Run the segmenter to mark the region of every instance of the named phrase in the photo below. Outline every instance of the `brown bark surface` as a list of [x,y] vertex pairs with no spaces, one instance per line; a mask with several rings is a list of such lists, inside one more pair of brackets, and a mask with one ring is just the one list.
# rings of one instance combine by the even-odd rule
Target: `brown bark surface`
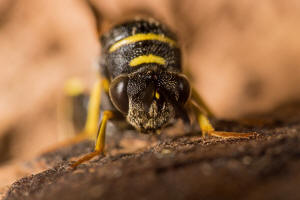
[[[92,150],[92,143],[84,142],[44,154],[32,162],[39,163],[52,167],[40,173],[23,178],[16,182],[10,187],[5,200],[31,199],[62,199],[66,200],[103,199],[248,199],[300,199],[299,193],[300,175],[299,171],[300,163],[300,106],[295,104],[279,109],[270,116],[263,116],[240,123],[224,121],[215,121],[218,130],[255,131],[260,135],[250,139],[229,139],[203,138],[197,134],[173,137],[162,137],[155,144],[131,153],[110,153],[105,157],[101,157],[81,165],[75,170],[69,168],[69,160]],[[115,148],[108,151],[113,152]]]
[[[213,138],[202,139],[199,135],[194,134],[172,138],[165,136],[153,138],[132,133],[123,138],[124,134],[120,132],[116,140],[110,139],[110,155],[81,166],[75,172],[65,169],[71,156],[75,160],[78,156],[91,150],[92,143],[87,142],[47,154],[37,159],[40,152],[57,143],[66,133],[61,127],[61,122],[58,118],[57,110],[62,101],[64,84],[68,79],[76,77],[82,80],[88,91],[99,73],[94,67],[100,54],[99,36],[96,32],[95,19],[85,1],[1,0],[0,6],[0,199],[9,188],[8,198],[43,198],[66,197],[84,199],[85,195],[119,198],[117,195],[151,198],[155,195],[167,195],[171,197],[182,198],[195,196],[252,198],[263,197],[284,199],[297,198],[296,188],[300,176],[297,171],[299,151],[299,115],[295,105],[263,117],[262,121],[235,123],[216,121],[219,130],[255,130],[260,133],[259,137],[246,140],[224,140]],[[101,18],[101,33],[110,25],[127,17],[142,14],[156,18],[169,26],[177,35],[183,51],[183,69],[192,73],[191,82],[218,118],[237,119],[246,115],[270,112],[278,106],[290,102],[299,101],[300,97],[300,10],[300,0],[286,0],[256,2],[251,0],[236,1],[220,0],[213,1],[175,0],[91,0],[98,7]],[[22,177],[27,177],[12,186],[11,184]]]

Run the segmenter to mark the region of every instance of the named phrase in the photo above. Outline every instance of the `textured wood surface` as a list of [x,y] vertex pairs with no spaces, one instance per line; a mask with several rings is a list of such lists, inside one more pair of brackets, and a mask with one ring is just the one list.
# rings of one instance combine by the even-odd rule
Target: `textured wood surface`
[[203,138],[195,133],[183,136],[161,138],[154,144],[135,152],[129,153],[117,153],[95,159],[80,166],[74,171],[69,168],[69,160],[92,150],[93,143],[85,142],[44,154],[32,162],[43,163],[51,168],[40,173],[23,178],[16,182],[10,187],[5,200],[32,199],[68,199],[72,200],[95,199],[250,199],[300,199],[298,189],[300,182],[300,175],[299,171],[300,163],[300,111],[299,106],[293,105],[286,108],[277,110],[271,116],[265,116],[247,121],[247,126],[234,122],[216,121],[217,128],[222,129],[240,131],[258,131],[259,137],[249,139],[229,139]]

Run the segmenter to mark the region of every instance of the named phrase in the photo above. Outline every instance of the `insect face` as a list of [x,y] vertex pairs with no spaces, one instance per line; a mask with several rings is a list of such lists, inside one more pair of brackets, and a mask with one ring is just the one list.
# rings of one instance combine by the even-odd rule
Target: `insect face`
[[244,134],[229,132],[215,131],[207,117],[211,112],[207,107],[195,89],[191,89],[190,85],[186,77],[182,74],[181,61],[181,52],[175,36],[167,27],[152,19],[137,19],[114,26],[111,30],[102,36],[101,43],[102,47],[101,66],[101,73],[104,79],[97,82],[91,94],[86,123],[84,132],[88,135],[94,133],[98,123],[99,117],[99,113],[101,88],[103,88],[105,96],[109,91],[109,96],[113,106],[110,104],[102,113],[101,122],[98,129],[98,134],[94,152],[86,155],[72,165],[74,167],[104,152],[106,125],[108,120],[118,120],[119,110],[126,118],[126,120],[140,132],[145,133],[155,132],[166,126],[175,122],[177,118],[181,118],[185,125],[189,125],[189,118],[187,112],[192,110],[196,116],[203,135],[208,134],[220,137],[247,137],[255,135],[254,133]]
[[168,71],[160,66],[150,64],[146,67],[144,67],[137,71],[128,75],[120,75],[113,80],[110,89],[110,96],[113,103],[118,110],[127,115],[127,121],[141,132],[145,133],[157,131],[172,121],[177,115],[178,117],[187,116],[183,108],[189,97],[190,93],[190,87],[186,78],[182,75],[178,73]]

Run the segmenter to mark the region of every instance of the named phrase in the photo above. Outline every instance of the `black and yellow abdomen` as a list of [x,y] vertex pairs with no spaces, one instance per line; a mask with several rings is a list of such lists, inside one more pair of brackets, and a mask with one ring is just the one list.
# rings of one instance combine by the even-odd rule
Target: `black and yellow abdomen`
[[102,52],[102,65],[108,78],[112,79],[121,74],[133,72],[147,64],[156,64],[170,71],[179,72],[181,71],[181,53],[175,35],[171,32],[163,25],[158,22],[151,19],[152,20],[134,20],[116,26],[101,38]]

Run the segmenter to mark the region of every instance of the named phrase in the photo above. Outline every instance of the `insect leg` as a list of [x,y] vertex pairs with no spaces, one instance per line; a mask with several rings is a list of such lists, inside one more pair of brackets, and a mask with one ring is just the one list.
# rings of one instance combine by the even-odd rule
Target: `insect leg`
[[[199,98],[195,99],[195,96],[192,95],[192,100],[195,100],[191,102],[193,108],[194,108],[197,118],[201,131],[203,136],[209,135],[217,137],[226,138],[248,138],[252,136],[256,136],[258,134],[253,132],[247,133],[232,132],[220,131],[215,131],[214,127],[213,127],[208,118],[207,115],[211,114],[210,110],[206,107],[199,95],[196,93],[194,94],[197,94]],[[203,113],[202,109],[205,109]],[[205,111],[205,115],[204,113]]]
[[200,128],[202,132],[203,136],[209,135],[217,137],[226,138],[246,138],[257,135],[257,134],[253,132],[249,133],[230,132],[222,131],[215,131],[215,130],[206,116],[198,111],[197,112],[197,118]]
[[95,84],[92,90],[88,107],[88,114],[85,126],[83,133],[88,134],[86,135],[94,136],[95,133],[96,135],[98,125],[100,112],[101,98],[101,93],[103,89],[107,93],[109,89],[109,85],[107,79],[99,79]]
[[[107,92],[109,88],[109,85],[107,79],[103,79],[99,78],[94,85],[90,94],[88,106],[87,111],[86,121],[82,130],[73,137],[57,144],[52,147],[48,148],[45,152],[49,152],[54,150],[60,148],[74,144],[75,144],[86,139],[90,139],[94,138],[97,132],[97,129],[99,120],[100,110],[101,98],[101,94],[103,90]],[[75,94],[74,91],[82,91],[82,89],[79,90],[80,85],[76,83],[77,84],[70,84],[67,90],[68,90],[67,95],[73,95],[69,92],[73,90],[73,94]]]
[[98,133],[95,147],[94,151],[88,154],[87,154],[70,166],[73,168],[75,168],[80,164],[91,159],[96,156],[102,154],[104,154],[105,142],[105,137],[106,127],[107,121],[113,117],[113,112],[109,111],[104,111],[103,113],[103,117],[98,129]]
[[202,110],[202,113],[203,111],[206,115],[210,116],[214,116],[214,115],[204,101],[199,94],[195,89],[195,88],[192,87],[191,98]]

